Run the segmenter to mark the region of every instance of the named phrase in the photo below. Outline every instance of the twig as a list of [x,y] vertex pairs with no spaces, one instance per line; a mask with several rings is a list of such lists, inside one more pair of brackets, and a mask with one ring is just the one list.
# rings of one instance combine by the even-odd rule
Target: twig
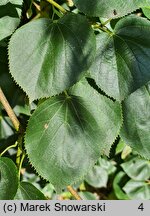
[[20,123],[15,114],[13,110],[9,104],[9,103],[6,98],[0,86],[0,101],[5,109],[14,126],[17,132],[19,130],[20,124]]
[[5,151],[6,152],[10,149],[16,147],[18,144],[16,140],[15,144],[12,145],[6,148],[0,155],[1,157],[4,153],[5,155]]
[[64,13],[68,12],[61,6],[53,0],[47,0],[47,2],[48,2],[57,8],[63,13]]
[[77,199],[75,200],[82,200],[82,199],[78,194],[71,186],[67,186],[68,191]]

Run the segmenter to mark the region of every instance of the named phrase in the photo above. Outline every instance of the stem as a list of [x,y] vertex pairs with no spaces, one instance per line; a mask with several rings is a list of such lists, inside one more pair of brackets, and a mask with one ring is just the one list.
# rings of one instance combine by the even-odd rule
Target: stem
[[71,186],[67,186],[68,191],[77,199],[75,200],[82,200],[82,199],[78,194]]
[[15,144],[12,145],[6,148],[0,155],[1,156],[7,151],[12,148],[17,146],[18,142],[16,140]]
[[22,152],[22,139],[24,139],[20,136],[18,139],[18,146],[16,158],[16,162],[18,169],[20,165],[20,160]]
[[20,163],[19,168],[19,180],[20,178],[21,170],[23,161],[25,157],[25,153],[23,153]]
[[40,18],[41,14],[42,13],[38,13],[36,16],[31,19],[31,21],[35,20],[39,18]]
[[39,5],[35,2],[33,2],[34,5],[38,11],[41,11],[41,9]]
[[20,124],[14,112],[6,98],[0,86],[0,101],[5,109],[14,126],[17,132],[19,130]]
[[114,33],[112,32],[104,26],[102,26],[99,24],[95,24],[91,26],[94,28],[97,28],[107,33],[112,36]]
[[53,0],[45,0],[47,1],[51,4],[57,8],[63,13],[65,14],[67,11],[61,6]]
[[111,17],[110,19],[106,20],[103,24],[102,22],[102,26],[104,26],[108,24],[112,19]]

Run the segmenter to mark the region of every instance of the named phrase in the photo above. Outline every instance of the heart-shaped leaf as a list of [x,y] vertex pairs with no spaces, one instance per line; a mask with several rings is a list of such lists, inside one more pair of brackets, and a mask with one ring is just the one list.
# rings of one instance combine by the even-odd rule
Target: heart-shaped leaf
[[15,165],[11,159],[3,157],[0,157],[0,200],[9,200],[13,199],[17,191],[18,185],[18,174],[17,169]]
[[17,200],[46,200],[46,199],[43,193],[35,187],[35,186],[28,182],[20,182],[17,192],[14,199]]
[[114,102],[98,93],[84,80],[75,85],[69,92],[69,95],[63,95],[52,97],[41,104],[33,114],[29,121],[25,138],[25,146],[29,159],[39,174],[44,178],[50,181],[54,185],[56,189],[60,189],[81,179],[90,169],[102,154],[108,155],[110,148],[118,133],[122,121],[120,107],[119,103]]
[[86,14],[90,16],[104,17],[107,18],[114,18],[121,17],[134,11],[139,8],[143,6],[149,6],[150,4],[150,0],[132,0],[128,1],[120,0],[82,0],[73,0],[73,1],[80,10]]
[[127,96],[134,91],[147,83],[150,79],[150,66],[149,62],[150,56],[150,22],[146,19],[138,17],[133,15],[132,16],[126,17],[120,20],[116,25],[113,33],[109,35],[109,34],[103,32],[98,35],[97,40],[97,54],[96,59],[94,63],[90,69],[91,73],[91,77],[94,78],[98,86],[108,94],[118,100],[123,100]]
[[123,103],[123,112],[124,120],[123,127],[121,131],[121,136],[125,142],[129,145],[139,154],[144,157],[148,159],[150,159],[150,84],[148,84],[148,85],[141,88],[136,91],[127,98]]
[[69,13],[57,21],[53,22],[49,19],[43,18],[29,23],[18,29],[12,37],[10,41],[9,48],[10,70],[11,74],[28,95],[31,101],[38,98],[47,97],[58,94],[59,93],[71,86],[78,81],[91,64],[95,55],[95,35],[84,16]]

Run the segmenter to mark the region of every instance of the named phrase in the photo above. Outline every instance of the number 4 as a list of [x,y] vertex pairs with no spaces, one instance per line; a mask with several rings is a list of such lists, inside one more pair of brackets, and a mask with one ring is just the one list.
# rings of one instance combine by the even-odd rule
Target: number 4
[[139,210],[143,211],[144,209],[143,203],[141,203],[138,208]]

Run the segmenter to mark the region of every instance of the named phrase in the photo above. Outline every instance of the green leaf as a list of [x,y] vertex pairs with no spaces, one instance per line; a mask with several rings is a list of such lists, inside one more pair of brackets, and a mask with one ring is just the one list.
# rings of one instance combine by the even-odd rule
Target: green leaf
[[117,198],[121,200],[128,200],[129,199],[128,195],[126,195],[123,191],[121,187],[121,183],[123,183],[123,179],[127,176],[126,175],[124,172],[120,171],[115,177],[113,184],[114,191]]
[[114,165],[114,162],[112,161],[107,160],[109,159],[105,159],[101,157],[100,159],[99,157],[98,164],[100,166],[107,171],[108,175],[109,175],[115,172],[116,168]]
[[95,55],[95,35],[84,16],[69,13],[57,21],[52,22],[50,19],[42,18],[27,24],[18,29],[12,37],[10,41],[9,48],[10,70],[11,74],[28,95],[31,101],[38,98],[47,97],[58,94],[59,93],[71,86],[79,80],[92,63]]
[[97,54],[96,59],[94,63],[90,69],[91,73],[91,77],[95,79],[97,85],[109,95],[118,100],[122,100],[131,93],[147,83],[150,79],[150,66],[149,62],[150,56],[150,23],[147,19],[139,17],[133,15],[124,18],[117,22],[115,26],[114,33],[108,34],[103,32],[98,35],[97,40]]
[[93,167],[92,171],[90,171],[88,175],[85,177],[85,181],[90,185],[97,188],[107,187],[108,175],[107,171],[101,167],[96,165],[96,166]]
[[57,189],[63,188],[68,185],[72,184],[84,177],[100,156],[100,154],[109,154],[110,148],[118,133],[121,123],[121,112],[119,103],[114,102],[107,98],[99,94],[84,80],[74,86],[69,92],[68,96],[64,95],[56,96],[49,99],[42,103],[36,110],[30,118],[25,137],[25,145],[29,159],[40,175],[51,182]]
[[2,0],[0,3],[0,41],[9,36],[12,34],[19,24],[20,22],[21,12],[22,2],[24,1],[20,0],[15,0],[7,1]]
[[150,159],[150,119],[150,90],[150,84],[147,85],[136,91],[127,98],[123,103],[123,111],[124,121],[122,129],[120,134],[122,138],[130,147],[143,157],[149,159]]
[[4,117],[3,114],[2,116],[0,112],[0,142],[1,140],[1,139],[5,139],[10,136],[14,134],[13,126],[9,118],[8,117]]
[[142,10],[145,16],[149,19],[150,19],[150,7],[143,7]]
[[115,172],[116,168],[113,164],[113,162],[111,161],[109,161],[101,157],[100,157],[97,163],[87,175],[85,178],[85,180],[88,184],[93,186],[94,187],[100,188],[103,187],[107,187],[107,184],[109,175],[110,175]]
[[80,197],[84,200],[97,200],[97,199],[96,195],[90,192],[87,191],[83,192],[85,191],[80,191],[82,192],[79,192]]
[[90,16],[95,16],[99,17],[112,18],[122,17],[123,16],[130,13],[143,6],[148,6],[150,5],[150,1],[148,0],[132,0],[128,1],[120,0],[93,0],[73,0],[73,1],[78,8],[80,10],[86,14]]
[[130,199],[143,200],[149,200],[150,198],[150,184],[149,184],[145,182],[139,182],[132,180],[130,180],[123,188],[124,191],[126,192]]
[[17,200],[46,200],[46,199],[43,193],[35,187],[35,186],[28,182],[20,182],[18,190],[14,199]]
[[18,185],[18,172],[16,167],[12,160],[8,158],[2,157],[0,157],[0,200],[9,200],[13,199],[17,191]]
[[19,5],[22,0],[1,0],[0,5],[1,7],[1,5],[5,5],[9,3],[14,4],[15,4]]
[[128,176],[134,180],[139,181],[145,180],[145,181],[149,179],[150,177],[150,162],[144,159],[143,159],[136,157],[122,164],[121,165],[121,166]]

